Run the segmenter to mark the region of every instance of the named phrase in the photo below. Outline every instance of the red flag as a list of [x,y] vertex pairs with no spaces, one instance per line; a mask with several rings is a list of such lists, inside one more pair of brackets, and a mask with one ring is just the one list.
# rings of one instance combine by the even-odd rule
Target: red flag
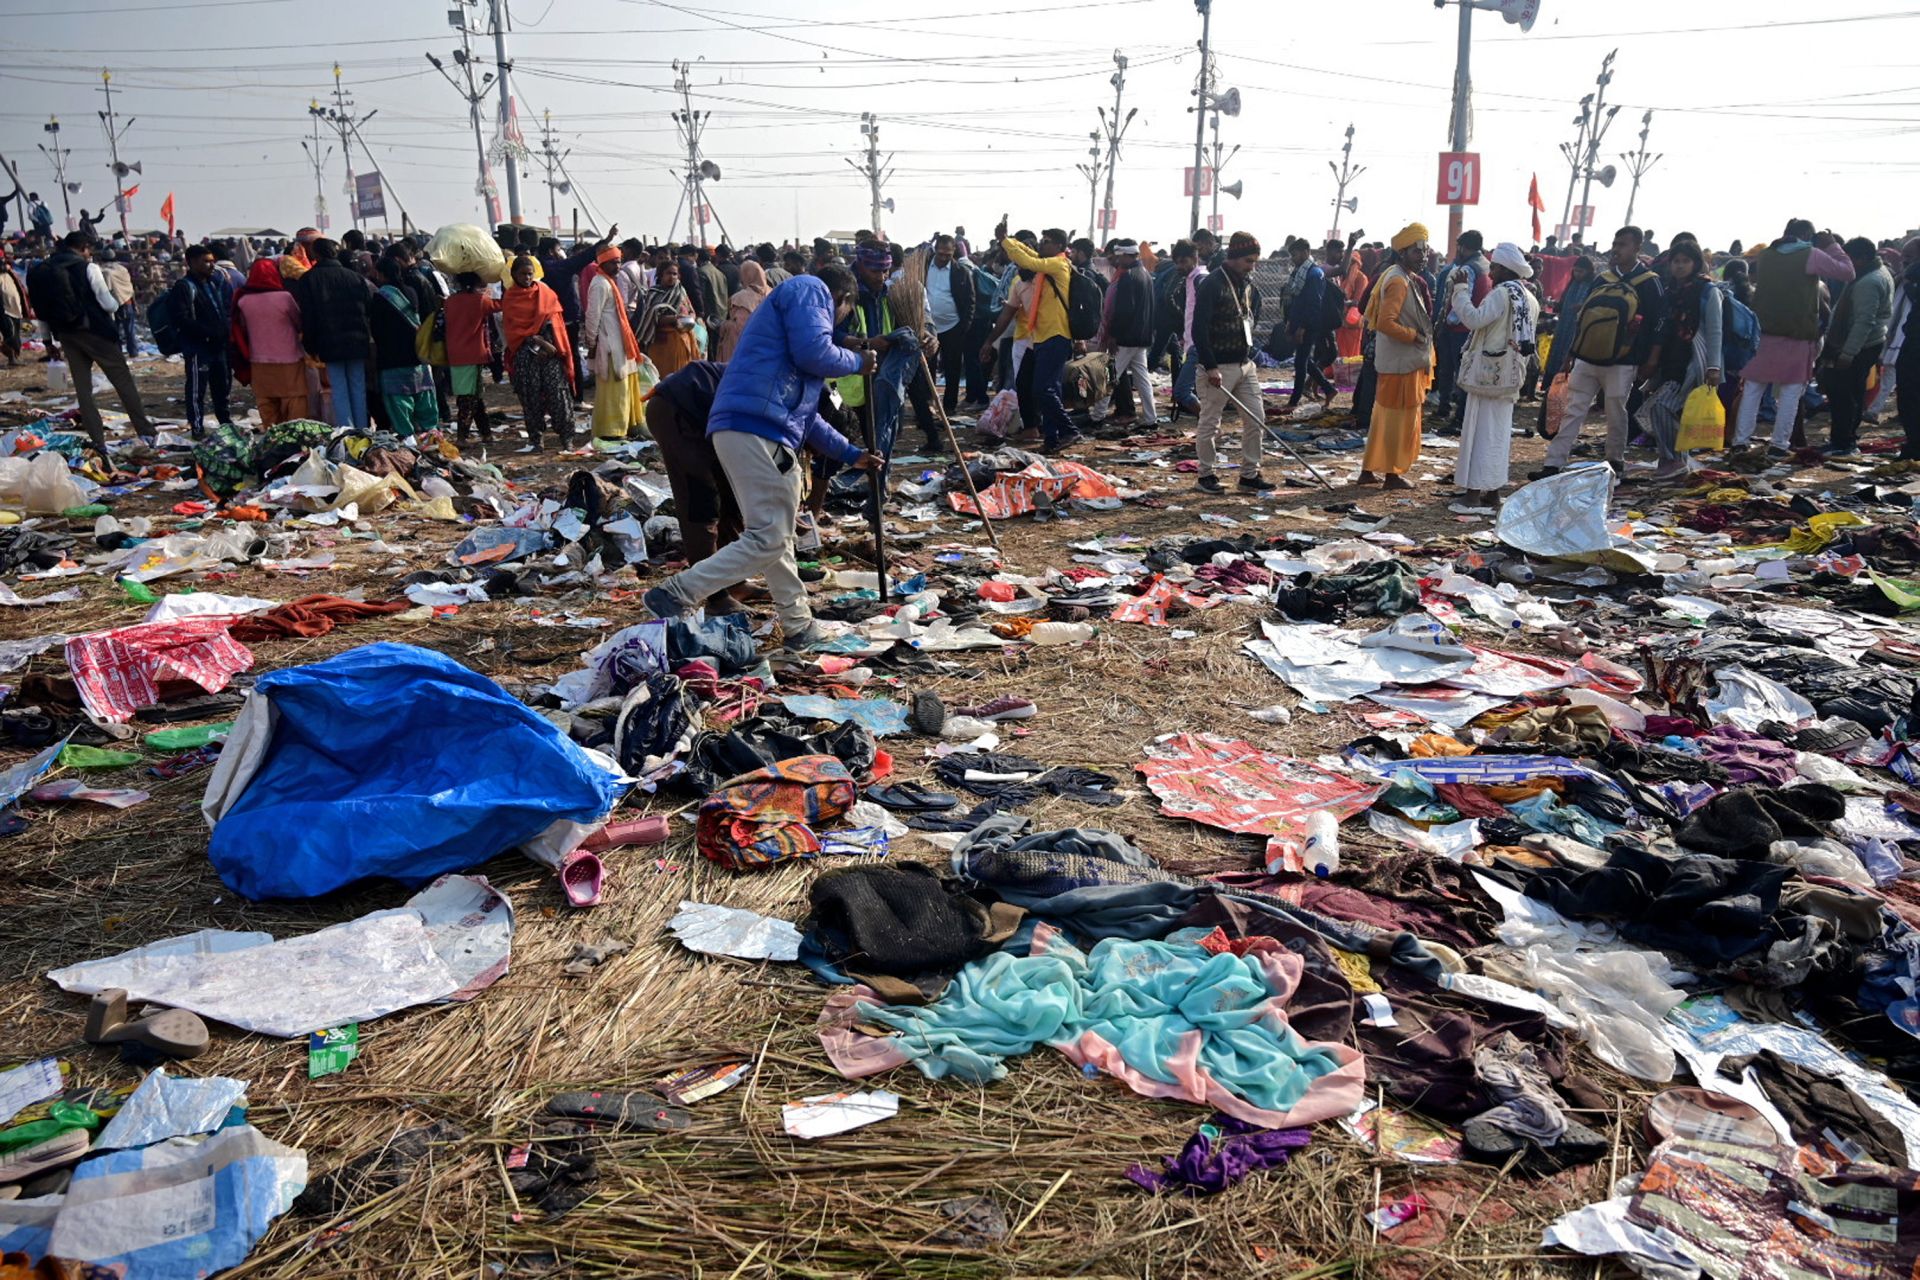
[[1532,230],[1534,243],[1539,244],[1541,240],[1542,225],[1540,216],[1545,210],[1546,206],[1540,192],[1536,172],[1531,179],[1528,201],[1532,211]]
[[175,216],[174,195],[170,192],[160,207],[160,213],[167,223],[168,233],[170,237],[175,233]]
[[133,186],[128,188],[121,192],[122,198],[130,200],[133,196],[137,194],[140,188],[139,183]]

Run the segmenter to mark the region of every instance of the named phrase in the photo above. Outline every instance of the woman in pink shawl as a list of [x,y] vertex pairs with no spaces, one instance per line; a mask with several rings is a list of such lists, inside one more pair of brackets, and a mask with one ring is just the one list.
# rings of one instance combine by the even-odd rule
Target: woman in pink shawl
[[770,292],[763,267],[756,261],[748,259],[740,265],[740,287],[730,298],[728,316],[719,333],[714,358],[722,362],[729,360],[741,334],[753,312]]

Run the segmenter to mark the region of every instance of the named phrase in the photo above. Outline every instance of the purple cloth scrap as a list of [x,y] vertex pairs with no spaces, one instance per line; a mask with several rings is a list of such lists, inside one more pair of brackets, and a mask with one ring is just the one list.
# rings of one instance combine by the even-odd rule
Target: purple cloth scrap
[[[1293,1152],[1309,1144],[1310,1132],[1305,1127],[1280,1130],[1262,1129],[1224,1114],[1217,1114],[1190,1138],[1178,1156],[1163,1158],[1164,1172],[1155,1171],[1140,1163],[1127,1168],[1126,1177],[1144,1190],[1155,1192],[1174,1190],[1190,1196],[1213,1195],[1234,1185],[1253,1172],[1285,1164]],[[1218,1132],[1217,1140],[1209,1130]]]

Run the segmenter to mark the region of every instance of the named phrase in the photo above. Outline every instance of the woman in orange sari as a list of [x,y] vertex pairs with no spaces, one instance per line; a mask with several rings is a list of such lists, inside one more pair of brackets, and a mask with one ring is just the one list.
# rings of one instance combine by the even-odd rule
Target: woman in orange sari
[[[1339,356],[1344,360],[1358,360],[1363,352],[1364,325],[1359,309],[1370,282],[1357,255],[1350,250],[1345,250],[1341,259],[1340,287],[1348,305],[1348,320],[1336,333],[1336,343]],[[1332,242],[1329,248],[1338,248],[1338,242]]]
[[573,360],[560,300],[551,288],[535,279],[535,260],[522,254],[515,259],[511,271],[512,286],[503,295],[502,321],[511,383],[520,401],[529,442],[540,449],[543,430],[551,430],[563,450],[573,448]]

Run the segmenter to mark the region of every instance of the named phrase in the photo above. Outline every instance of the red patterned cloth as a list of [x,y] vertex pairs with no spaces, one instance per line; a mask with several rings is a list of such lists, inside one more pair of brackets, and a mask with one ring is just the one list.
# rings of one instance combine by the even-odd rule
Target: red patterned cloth
[[835,820],[853,806],[859,793],[844,764],[830,755],[798,756],[742,775],[723,784],[701,804],[697,819],[696,844],[706,858],[732,870],[759,870],[789,860],[814,858],[821,848],[812,826]]
[[252,654],[227,633],[231,618],[207,617],[138,625],[73,637],[66,642],[65,657],[85,708],[93,717],[113,723],[124,723],[140,710],[159,704],[159,682],[169,679],[188,680],[210,693],[226,688],[233,675],[252,666]]
[[971,495],[964,492],[948,493],[949,503],[956,512],[999,520],[1036,511],[1035,494],[1044,493],[1056,505],[1064,499],[1117,498],[1119,491],[1112,481],[1091,468],[1079,463],[1061,459],[1050,459],[1032,464],[1020,471],[1000,475],[992,485],[980,492],[980,503],[976,506]]

